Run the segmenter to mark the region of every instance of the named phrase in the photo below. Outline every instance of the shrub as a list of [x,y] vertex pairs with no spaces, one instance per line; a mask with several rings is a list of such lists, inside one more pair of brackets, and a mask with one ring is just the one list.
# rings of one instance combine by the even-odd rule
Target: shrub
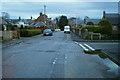
[[16,26],[14,25],[9,25],[11,24],[7,25],[7,30],[15,30]]
[[98,24],[101,28],[100,32],[103,34],[111,34],[112,32],[112,26],[108,20],[106,19],[102,19]]
[[90,32],[100,32],[100,27],[96,25],[85,25],[84,24],[83,29],[86,29]]
[[20,29],[20,36],[23,37],[27,37],[35,35],[42,33],[43,32],[39,29],[40,30],[36,29]]
[[22,26],[21,24],[20,29],[23,29],[23,25]]

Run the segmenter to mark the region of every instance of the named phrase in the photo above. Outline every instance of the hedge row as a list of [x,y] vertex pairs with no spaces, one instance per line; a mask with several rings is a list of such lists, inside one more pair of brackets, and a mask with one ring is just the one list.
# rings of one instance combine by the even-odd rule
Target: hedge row
[[42,30],[38,29],[40,30],[34,29],[20,29],[20,36],[23,37],[27,37],[39,34],[43,33],[42,32]]
[[101,29],[102,28],[96,25],[86,25],[82,27],[84,28],[91,32],[100,32]]

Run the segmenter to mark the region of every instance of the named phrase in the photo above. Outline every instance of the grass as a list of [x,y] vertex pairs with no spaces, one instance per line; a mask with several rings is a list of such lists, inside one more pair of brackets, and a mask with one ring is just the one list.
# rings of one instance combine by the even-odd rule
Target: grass
[[105,59],[108,57],[103,53],[100,51],[84,51],[86,55],[87,54],[94,55],[98,55],[100,58]]

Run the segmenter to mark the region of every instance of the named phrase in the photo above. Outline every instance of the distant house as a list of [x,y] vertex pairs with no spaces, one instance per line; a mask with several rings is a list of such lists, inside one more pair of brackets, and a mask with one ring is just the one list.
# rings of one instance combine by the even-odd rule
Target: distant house
[[114,32],[118,31],[118,27],[119,29],[118,25],[120,24],[120,14],[116,13],[106,13],[104,10],[103,13],[103,18],[107,19],[112,25],[112,28]]
[[34,22],[34,19],[33,21],[31,16],[31,19],[21,19],[19,16],[19,19],[7,19],[5,20],[9,23],[7,24],[16,25],[19,27],[22,25],[25,26],[27,26]]
[[97,25],[100,21],[102,19],[86,19],[86,24],[89,25]]
[[28,26],[33,22],[35,22],[33,20],[29,19],[22,19],[13,24],[16,25],[19,27],[21,27],[22,24],[24,26],[22,27]]
[[43,22],[37,22],[34,26],[38,27],[42,26],[46,26],[47,25]]
[[46,22],[47,20],[47,15],[40,13],[39,17],[34,21],[35,24],[39,22],[41,22],[48,23]]
[[32,26],[41,27],[48,25],[46,26],[50,26],[51,22],[51,19],[47,17],[47,15],[40,13],[40,14],[36,20],[33,21],[35,22],[33,22],[28,26]]
[[87,25],[97,25],[101,19],[92,19],[86,16],[84,19],[84,23]]
[[81,25],[85,25],[84,22],[85,21],[79,18],[75,18],[73,17],[69,19],[68,20],[68,25],[72,26],[71,27],[71,28],[80,27]]

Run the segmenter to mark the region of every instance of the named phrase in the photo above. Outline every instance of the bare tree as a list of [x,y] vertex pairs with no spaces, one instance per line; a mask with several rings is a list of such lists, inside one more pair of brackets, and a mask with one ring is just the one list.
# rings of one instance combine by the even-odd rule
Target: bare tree
[[5,19],[9,19],[10,17],[9,13],[5,12],[2,12],[2,17]]

